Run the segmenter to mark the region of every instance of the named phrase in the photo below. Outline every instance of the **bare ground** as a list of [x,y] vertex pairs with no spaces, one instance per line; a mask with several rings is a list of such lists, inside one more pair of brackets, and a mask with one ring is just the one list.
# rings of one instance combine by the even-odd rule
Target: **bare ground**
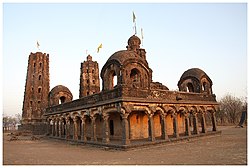
[[210,137],[204,137],[187,141],[176,142],[144,148],[125,151],[115,150],[106,150],[103,148],[92,147],[87,145],[73,145],[69,143],[54,139],[26,140],[7,141],[11,138],[7,134],[3,134],[3,165],[247,165],[247,128],[235,128],[232,126],[227,127],[219,127],[220,131],[221,129],[223,134]]

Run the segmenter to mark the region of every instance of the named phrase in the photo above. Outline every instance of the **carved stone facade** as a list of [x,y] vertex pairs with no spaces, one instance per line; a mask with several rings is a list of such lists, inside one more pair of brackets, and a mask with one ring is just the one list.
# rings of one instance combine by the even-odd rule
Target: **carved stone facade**
[[[218,109],[218,105],[215,96],[212,92],[212,82],[206,73],[196,67],[183,73],[178,83],[179,91],[171,91],[161,83],[152,81],[152,72],[146,59],[146,50],[139,47],[141,42],[137,36],[133,35],[128,41],[127,50],[122,50],[114,53],[107,61],[101,70],[102,88],[101,92],[87,95],[82,93],[80,88],[80,99],[75,100],[56,105],[54,104],[47,108],[44,116],[47,120],[47,134],[51,137],[85,143],[109,146],[127,147],[139,142],[149,143],[164,142],[175,139],[187,138],[207,135],[218,132],[216,124],[215,114]],[[92,60],[88,56],[87,61]],[[86,72],[81,71],[81,75]],[[82,65],[81,70],[84,69]]]

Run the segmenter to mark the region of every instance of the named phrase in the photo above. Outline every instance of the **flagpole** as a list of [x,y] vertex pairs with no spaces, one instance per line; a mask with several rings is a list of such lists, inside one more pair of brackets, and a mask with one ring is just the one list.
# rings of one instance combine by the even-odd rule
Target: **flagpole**
[[142,43],[142,47],[143,45],[143,37],[144,39],[143,34],[143,29],[141,27],[141,35],[142,41],[141,39]]

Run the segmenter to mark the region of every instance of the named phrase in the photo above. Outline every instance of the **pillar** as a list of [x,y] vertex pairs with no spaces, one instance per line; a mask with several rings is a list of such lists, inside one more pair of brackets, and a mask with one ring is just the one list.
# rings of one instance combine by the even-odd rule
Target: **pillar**
[[148,126],[149,132],[149,140],[151,141],[155,141],[155,134],[154,127],[153,114],[149,114],[148,119],[148,124],[149,128]]
[[86,131],[85,118],[83,115],[81,118],[82,121],[81,126],[82,133],[81,131],[81,140],[85,142],[87,141],[86,135]]
[[199,134],[198,123],[197,113],[193,113],[193,133],[195,134]]
[[69,133],[70,129],[69,126],[70,128],[70,122],[69,118],[66,118],[66,134],[65,138],[68,139],[70,139],[70,131]]
[[203,111],[202,113],[201,116],[202,114],[202,119],[201,123],[202,127],[202,133],[206,133],[207,131],[206,127],[205,114]]
[[73,119],[74,125],[73,129],[74,127],[73,132],[73,138],[74,140],[78,140],[78,128],[77,121],[78,121],[77,117],[74,117]]
[[191,134],[189,120],[189,114],[185,114],[185,134],[186,136],[190,136]]
[[166,114],[162,114],[161,117],[161,127],[162,133],[161,138],[165,140],[168,140],[169,139],[167,134],[167,130],[166,119],[165,120]]
[[212,127],[213,125],[212,131],[217,131],[217,127],[216,120],[215,113],[213,110],[211,113],[212,123]]
[[129,129],[128,118],[128,114],[126,113],[122,115],[122,143],[123,145],[127,145],[130,144],[129,135]]
[[55,134],[55,119],[52,119],[52,136],[56,135]]
[[179,138],[179,134],[178,125],[177,114],[174,114],[173,117],[173,124],[174,132],[174,136],[175,138]]
[[91,120],[91,121],[92,132],[91,141],[97,141],[96,132],[96,125],[95,121],[96,117],[94,116],[90,116]]
[[105,143],[109,143],[110,141],[109,136],[110,138],[109,131],[109,125],[108,121],[109,117],[106,113],[104,116],[103,114],[103,137],[102,142]]
[[62,135],[62,119],[60,117],[59,122],[59,136],[61,139]]

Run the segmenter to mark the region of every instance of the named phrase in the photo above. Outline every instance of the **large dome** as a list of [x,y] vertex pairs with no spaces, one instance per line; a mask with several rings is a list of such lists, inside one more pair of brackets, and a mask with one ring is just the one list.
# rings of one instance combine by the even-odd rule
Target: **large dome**
[[110,57],[107,61],[107,63],[112,61],[116,61],[121,65],[123,65],[127,60],[136,59],[140,60],[144,62],[146,62],[146,60],[139,56],[136,52],[132,51],[124,50],[120,50],[122,51],[118,51],[116,52],[112,55]]

